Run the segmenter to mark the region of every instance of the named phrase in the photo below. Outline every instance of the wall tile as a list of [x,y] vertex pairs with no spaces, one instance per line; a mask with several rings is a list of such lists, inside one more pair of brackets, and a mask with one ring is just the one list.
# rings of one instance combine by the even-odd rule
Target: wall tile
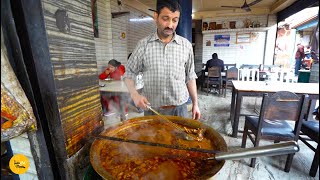
[[[237,20],[234,20],[234,17],[226,17],[211,19],[203,19],[203,22],[215,22],[220,23],[232,21],[235,21],[239,24],[247,18],[253,21],[257,21],[264,25],[271,27],[268,31],[258,32],[251,31],[250,29],[242,29],[241,31],[237,30],[228,32],[218,32],[207,34],[209,33],[203,34],[203,43],[202,62],[205,63],[210,59],[213,53],[217,53],[219,58],[223,60],[226,63],[236,63],[238,68],[243,64],[262,64],[264,60],[265,64],[273,64],[273,58],[274,44],[276,28],[272,26],[276,24],[276,16],[265,16],[257,16],[237,17]],[[218,34],[225,34],[230,35],[230,47],[214,47],[214,35]],[[252,33],[257,36],[249,43],[236,44],[236,31],[246,33]],[[210,40],[211,42],[211,46],[206,46],[206,42]]]

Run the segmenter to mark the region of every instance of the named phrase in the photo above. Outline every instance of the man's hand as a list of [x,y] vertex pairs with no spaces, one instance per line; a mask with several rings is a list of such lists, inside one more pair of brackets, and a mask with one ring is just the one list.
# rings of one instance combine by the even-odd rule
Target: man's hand
[[147,110],[147,106],[149,103],[146,97],[143,96],[137,93],[131,96],[133,97],[131,97],[133,100],[137,108],[138,107],[142,109]]
[[201,118],[201,114],[199,108],[197,104],[193,104],[192,109],[192,119],[199,120]]
[[196,120],[199,120],[201,116],[201,115],[198,105],[197,97],[197,93],[196,82],[194,78],[193,80],[191,80],[187,83],[187,87],[192,101],[192,118]]

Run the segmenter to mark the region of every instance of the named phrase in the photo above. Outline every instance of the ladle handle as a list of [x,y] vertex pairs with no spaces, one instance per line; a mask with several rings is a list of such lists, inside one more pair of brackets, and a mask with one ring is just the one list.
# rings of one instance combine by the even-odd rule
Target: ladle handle
[[298,142],[293,141],[291,142],[283,143],[279,143],[271,145],[257,147],[242,149],[238,149],[234,151],[226,152],[220,152],[215,155],[215,157],[209,158],[207,159],[224,160],[233,160],[247,158],[252,158],[262,156],[272,156],[295,153],[299,151],[299,147],[297,143]]
[[186,140],[191,140],[189,141],[196,140],[197,138],[197,137],[191,134],[186,133],[184,129],[180,127],[171,121],[163,115],[159,113],[159,112],[155,110],[149,105],[147,105],[147,108],[156,114],[160,117],[167,123],[172,127],[177,129],[184,133],[185,136],[183,138]]

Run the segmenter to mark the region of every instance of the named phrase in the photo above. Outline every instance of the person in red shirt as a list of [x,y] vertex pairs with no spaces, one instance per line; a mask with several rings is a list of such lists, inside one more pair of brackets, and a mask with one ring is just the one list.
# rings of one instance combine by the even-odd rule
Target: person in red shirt
[[[109,77],[110,78],[114,80],[121,80],[121,75],[122,77],[125,72],[125,68],[121,63],[114,59],[113,59],[108,62],[108,67],[99,75],[99,79],[102,80],[103,80]],[[103,93],[101,97],[102,104],[103,106],[104,116],[108,116],[114,114],[114,113],[110,108],[109,103],[110,105],[110,101],[114,101],[118,106],[119,108],[120,104],[120,100],[119,96],[108,96],[108,95]],[[125,104],[125,110],[127,114],[128,110],[128,109],[126,105]]]
[[114,59],[113,59],[108,62],[108,67],[99,75],[99,79],[102,80],[103,80],[109,77],[114,80],[120,80],[123,75],[125,72],[125,68],[121,63]]
[[299,72],[301,66],[302,60],[303,60],[305,56],[304,51],[304,46],[299,43],[297,45],[297,50],[295,56],[295,75],[297,76]]

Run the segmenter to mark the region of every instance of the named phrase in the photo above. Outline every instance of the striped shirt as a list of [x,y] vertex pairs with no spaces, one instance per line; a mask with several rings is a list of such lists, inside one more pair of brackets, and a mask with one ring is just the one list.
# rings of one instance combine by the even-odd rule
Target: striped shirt
[[160,40],[156,32],[139,41],[126,66],[125,78],[135,79],[139,72],[143,73],[144,86],[142,94],[146,97],[153,107],[167,106],[184,104],[189,99],[189,95],[186,83],[190,80],[196,79],[197,75],[194,71],[194,57],[191,43],[186,39],[174,33],[174,38],[166,45]]

